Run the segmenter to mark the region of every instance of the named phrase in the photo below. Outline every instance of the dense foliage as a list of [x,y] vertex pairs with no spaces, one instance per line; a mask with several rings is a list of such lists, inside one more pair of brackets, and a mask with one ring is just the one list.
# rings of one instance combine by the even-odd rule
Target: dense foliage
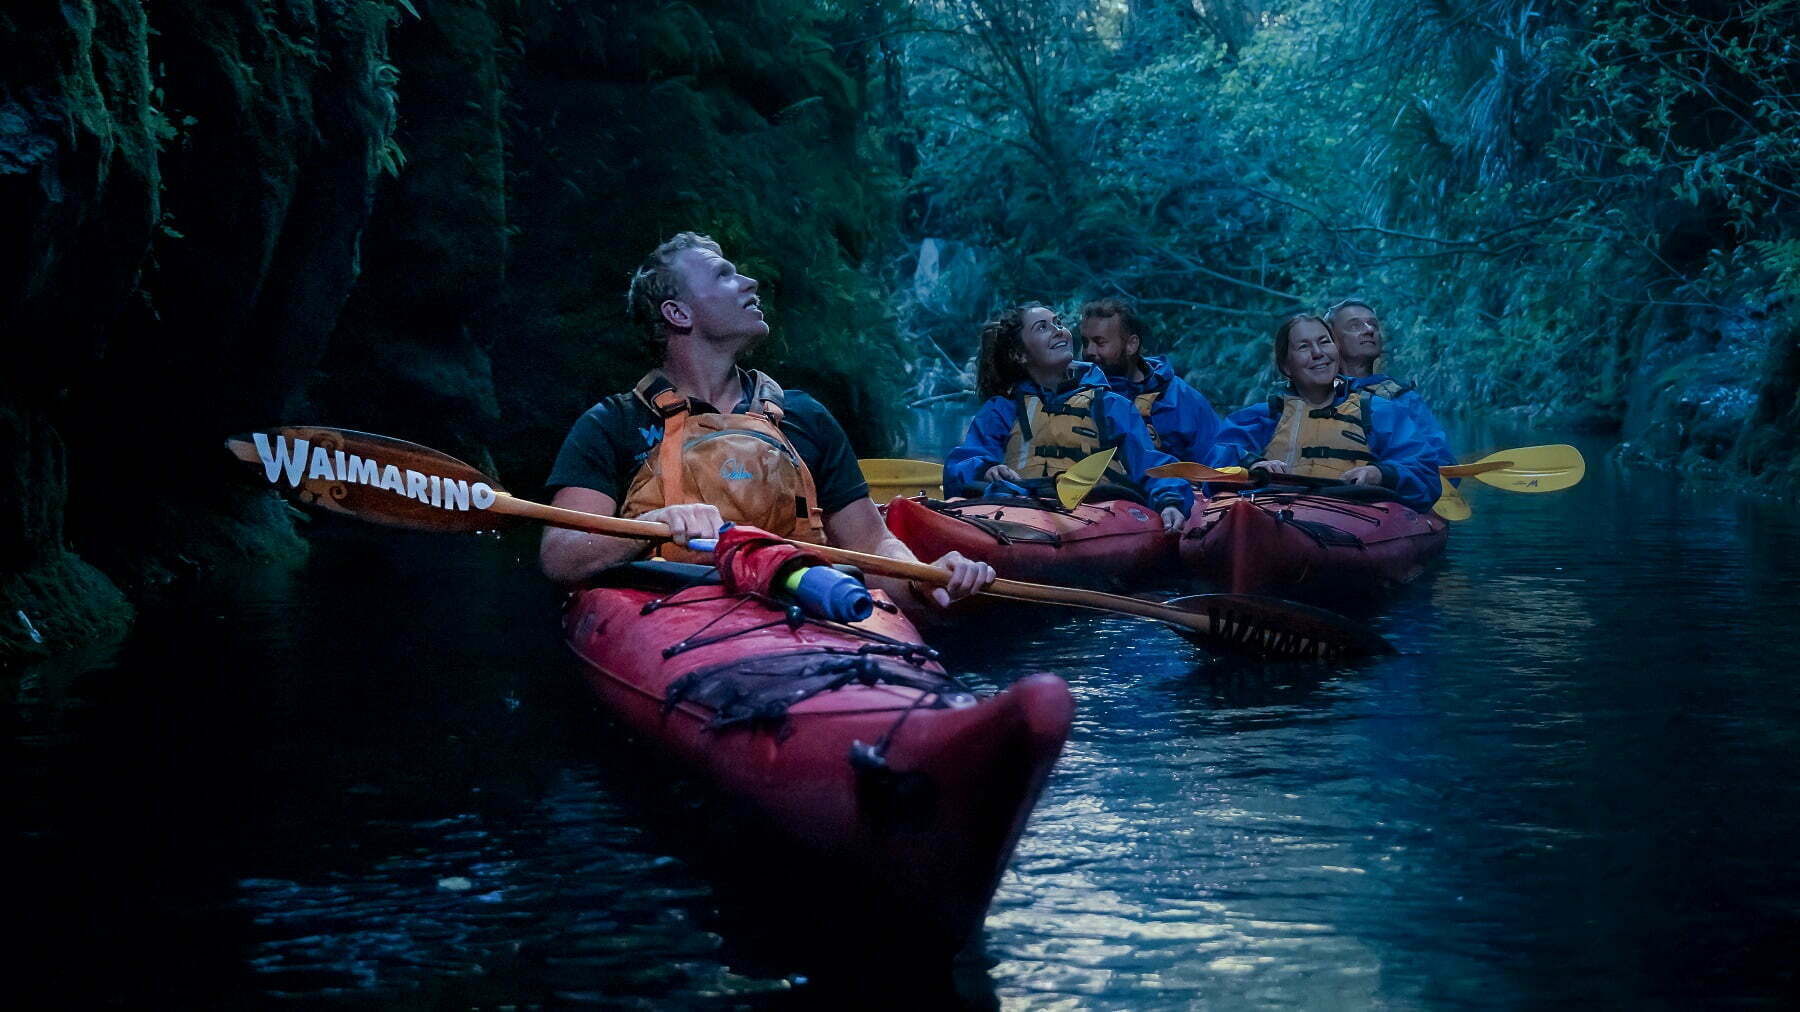
[[[906,86],[889,89],[881,129],[904,139],[914,159],[903,224],[913,240],[934,239],[925,266],[937,271],[944,239],[967,246],[961,267],[984,278],[986,300],[916,299],[908,318],[925,362],[970,351],[968,319],[1005,300],[1123,293],[1137,298],[1159,325],[1155,339],[1216,399],[1234,406],[1268,380],[1264,339],[1280,316],[1354,294],[1375,303],[1389,322],[1396,363],[1443,403],[1515,406],[1605,427],[1715,387],[1741,387],[1792,368],[1793,324],[1781,316],[1798,289],[1800,56],[1791,40],[1800,4],[1592,4],[1513,0],[1411,4],[1393,0],[1076,3],[1059,0],[934,0],[893,14],[907,41],[889,52]],[[1727,457],[1744,434],[1755,389],[1745,398],[1723,392],[1672,421],[1712,429],[1705,456]],[[1765,422],[1792,406],[1779,389],[1759,410]],[[935,369],[919,393],[947,385]]]

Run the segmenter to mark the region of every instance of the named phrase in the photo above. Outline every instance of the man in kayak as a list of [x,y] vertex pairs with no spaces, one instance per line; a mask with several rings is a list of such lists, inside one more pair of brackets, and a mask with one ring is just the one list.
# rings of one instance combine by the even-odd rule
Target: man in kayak
[[1441,493],[1436,450],[1428,437],[1417,429],[1410,413],[1393,401],[1365,391],[1352,391],[1349,379],[1339,375],[1338,350],[1331,330],[1321,318],[1303,314],[1287,319],[1274,335],[1276,369],[1289,380],[1288,391],[1242,409],[1227,418],[1207,463],[1211,467],[1244,466],[1277,474],[1335,478],[1345,484],[1383,487],[1413,510],[1428,510]]
[[[605,398],[577,419],[559,454],[548,481],[554,506],[666,523],[675,545],[685,548],[690,539],[716,537],[725,520],[753,524],[784,537],[916,562],[908,547],[888,533],[841,427],[822,405],[801,391],[785,391],[762,372],[740,368],[738,358],[769,334],[755,280],[741,274],[712,238],[686,231],[659,245],[634,275],[627,296],[631,315],[663,361],[631,390]],[[544,574],[561,583],[578,584],[606,567],[641,556],[651,547],[641,540],[546,528],[539,558]],[[995,576],[991,567],[953,552],[933,563],[951,574],[948,586],[929,591],[904,581],[871,576],[868,581],[911,610],[930,600],[941,606],[988,586]]]
[[1083,305],[1080,329],[1086,360],[1102,367],[1113,391],[1132,401],[1144,420],[1154,447],[1180,460],[1199,462],[1212,446],[1221,421],[1205,397],[1176,374],[1166,357],[1144,356],[1141,352],[1144,327],[1130,303],[1110,296]]
[[1454,465],[1456,460],[1443,429],[1413,385],[1376,371],[1377,361],[1384,353],[1385,334],[1377,314],[1365,302],[1346,298],[1328,309],[1324,318],[1338,348],[1340,373],[1347,378],[1352,391],[1366,391],[1393,401],[1407,411],[1419,432],[1433,445],[1439,466]]
[[1083,458],[1109,447],[1118,449],[1106,479],[1144,494],[1149,505],[1159,511],[1166,530],[1180,526],[1194,501],[1189,483],[1178,479],[1146,479],[1145,471],[1175,459],[1154,447],[1136,407],[1110,389],[1103,371],[1091,363],[1074,361],[1072,335],[1050,308],[1033,304],[1011,310],[983,327],[978,380],[979,393],[987,399],[970,423],[964,442],[949,454],[944,470],[945,492],[952,495],[979,495],[991,482],[1028,483],[1050,486],[1058,475]]

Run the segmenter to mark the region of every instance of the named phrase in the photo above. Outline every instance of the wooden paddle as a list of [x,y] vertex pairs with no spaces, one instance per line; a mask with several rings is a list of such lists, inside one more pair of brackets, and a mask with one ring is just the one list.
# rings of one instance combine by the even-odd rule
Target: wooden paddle
[[[257,468],[270,483],[298,500],[338,513],[386,525],[435,532],[479,532],[525,521],[622,537],[664,540],[672,533],[665,524],[574,511],[519,499],[505,492],[496,481],[462,461],[423,446],[383,436],[325,427],[290,426],[231,437],[225,445],[238,459]],[[1244,649],[1261,654],[1322,660],[1393,652],[1391,645],[1378,635],[1334,613],[1272,598],[1225,594],[1203,595],[1162,603],[1095,591],[997,579],[985,593],[1002,598],[1058,604],[1157,620],[1204,644]],[[949,582],[949,573],[934,566],[834,547],[802,545],[832,561],[854,565],[866,571],[941,587]]]
[[[1564,443],[1502,450],[1472,463],[1440,467],[1440,474],[1445,477],[1473,477],[1482,483],[1514,492],[1539,493],[1563,490],[1579,483],[1585,475],[1585,461],[1577,449]],[[1177,462],[1150,469],[1147,473],[1154,477],[1172,477],[1223,485],[1254,485],[1264,480],[1242,469],[1221,470],[1190,462]],[[1269,476],[1267,480],[1278,483],[1298,476],[1282,474]]]

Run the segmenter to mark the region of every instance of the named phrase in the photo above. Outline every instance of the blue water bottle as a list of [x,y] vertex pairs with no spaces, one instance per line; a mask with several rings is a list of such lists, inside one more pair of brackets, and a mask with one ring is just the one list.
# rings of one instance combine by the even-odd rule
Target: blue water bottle
[[816,565],[799,569],[788,575],[783,585],[807,613],[817,617],[840,622],[856,622],[869,618],[873,611],[873,601],[867,588],[854,577],[828,566]]
[[[807,614],[832,621],[847,622],[861,621],[870,617],[874,608],[873,601],[866,587],[856,578],[825,565],[814,565],[796,569],[784,579],[782,588],[788,592]],[[716,539],[690,539],[687,547],[695,551],[710,553],[716,550]]]

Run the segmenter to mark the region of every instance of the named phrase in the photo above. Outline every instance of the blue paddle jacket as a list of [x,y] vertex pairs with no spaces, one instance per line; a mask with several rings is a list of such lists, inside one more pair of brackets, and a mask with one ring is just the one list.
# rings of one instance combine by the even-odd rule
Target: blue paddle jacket
[[[1443,428],[1414,387],[1384,374],[1377,373],[1367,377],[1346,377],[1352,392],[1368,389],[1380,396],[1386,397],[1409,413],[1418,432],[1433,445],[1436,466],[1448,466],[1458,463]],[[1396,393],[1387,392],[1398,388]]]
[[1107,377],[1112,390],[1137,405],[1142,396],[1156,394],[1147,422],[1158,448],[1179,460],[1199,462],[1212,446],[1222,423],[1217,413],[1200,392],[1175,374],[1165,356],[1144,356],[1139,359],[1147,379],[1137,384],[1126,377]]
[[[1420,512],[1430,509],[1442,492],[1437,451],[1429,439],[1419,431],[1410,412],[1390,399],[1371,395],[1368,406],[1369,451],[1376,459],[1375,465],[1382,473],[1381,485],[1394,493],[1407,506]],[[1246,466],[1262,459],[1275,432],[1280,413],[1272,413],[1268,400],[1244,407],[1227,418],[1205,464],[1212,467]],[[1331,406],[1336,407],[1352,395],[1347,382],[1338,383]]]
[[1174,457],[1155,449],[1141,417],[1133,403],[1110,390],[1104,372],[1094,364],[1078,361],[1071,364],[1070,377],[1054,390],[1046,390],[1027,378],[1014,386],[1010,396],[993,396],[978,409],[961,444],[949,453],[944,472],[945,494],[953,496],[976,496],[987,486],[986,471],[1005,460],[1005,450],[1017,424],[1018,398],[1031,395],[1058,406],[1083,389],[1096,390],[1093,408],[1104,436],[1100,447],[1117,447],[1115,462],[1144,493],[1149,505],[1159,510],[1174,505],[1185,515],[1192,509],[1193,491],[1187,480],[1146,478],[1145,470],[1175,461]]

